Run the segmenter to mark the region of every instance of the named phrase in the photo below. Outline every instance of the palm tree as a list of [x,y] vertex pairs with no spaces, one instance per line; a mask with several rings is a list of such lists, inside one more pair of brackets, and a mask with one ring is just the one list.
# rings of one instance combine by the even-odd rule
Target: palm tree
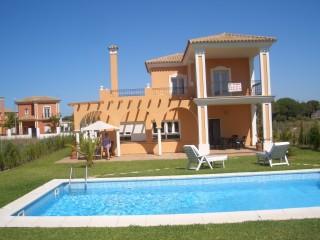
[[52,128],[55,130],[52,132],[56,132],[56,129],[59,125],[60,121],[60,117],[58,115],[54,115],[52,116],[51,116],[49,120],[51,122]]

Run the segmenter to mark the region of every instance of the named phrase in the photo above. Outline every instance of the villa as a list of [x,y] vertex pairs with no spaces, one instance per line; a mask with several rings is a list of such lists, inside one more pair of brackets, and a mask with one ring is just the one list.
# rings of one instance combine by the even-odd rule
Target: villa
[[[257,133],[257,107],[261,105],[262,119],[262,131],[261,135],[265,144],[272,142],[272,112],[271,104],[274,99],[271,93],[270,74],[269,49],[276,40],[274,37],[259,36],[227,33],[191,39],[187,43],[184,52],[173,54],[152,59],[145,62],[146,69],[151,77],[151,83],[146,88],[136,89],[118,89],[118,47],[114,45],[109,46],[111,88],[105,90],[102,86],[99,91],[100,98],[96,101],[78,102],[69,103],[73,107],[75,132],[80,132],[81,128],[100,119],[119,128],[111,135],[116,143],[117,155],[124,154],[147,153],[160,155],[164,152],[182,152],[184,144],[195,144],[202,153],[209,153],[210,149],[220,144],[221,139],[227,139],[233,136],[241,137],[245,146],[255,146],[258,140]],[[259,62],[259,69],[255,70],[255,57]],[[256,70],[259,70],[260,80],[256,78]],[[24,110],[19,107],[19,114]]]
[[18,127],[19,134],[28,134],[28,128],[32,129],[32,135],[36,136],[34,135],[49,133],[56,130],[52,130],[52,125],[50,119],[52,116],[56,116],[60,117],[60,109],[59,105],[60,101],[59,99],[53,97],[43,96],[32,96],[21,99],[15,101],[18,109],[18,115],[19,129]]

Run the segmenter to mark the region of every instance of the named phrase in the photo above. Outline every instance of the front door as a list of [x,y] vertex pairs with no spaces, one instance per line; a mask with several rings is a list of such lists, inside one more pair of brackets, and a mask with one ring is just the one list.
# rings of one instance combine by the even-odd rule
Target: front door
[[220,133],[220,119],[209,119],[209,141],[210,147],[214,148],[215,146],[219,145],[221,136]]

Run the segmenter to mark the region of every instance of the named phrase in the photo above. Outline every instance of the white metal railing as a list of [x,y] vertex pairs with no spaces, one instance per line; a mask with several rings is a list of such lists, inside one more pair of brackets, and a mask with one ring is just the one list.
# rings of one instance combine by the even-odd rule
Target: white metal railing
[[[72,180],[72,176],[73,178],[74,172],[73,167],[70,168],[69,179],[69,189],[70,191]],[[86,164],[85,171],[85,189],[87,189],[87,185],[88,173],[88,167]]]

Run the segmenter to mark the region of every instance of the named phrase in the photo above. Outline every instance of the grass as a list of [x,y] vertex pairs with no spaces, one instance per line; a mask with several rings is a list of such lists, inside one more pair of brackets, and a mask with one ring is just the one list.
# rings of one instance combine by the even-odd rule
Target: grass
[[120,239],[124,240],[131,239],[155,239],[159,240],[170,239],[198,240],[207,239],[232,240],[232,239],[243,240],[253,239],[266,240],[273,240],[277,239],[288,240],[293,240],[297,239],[302,240],[313,240],[320,239],[319,228],[320,230],[320,220],[293,220],[289,221],[275,221],[253,222],[249,222],[238,224],[223,224],[215,225],[211,224],[205,225],[173,226],[147,227],[109,228],[70,228],[48,229],[33,228],[33,229],[22,228],[10,229],[0,229],[0,239],[13,239],[17,240],[21,239],[25,240],[44,239],[52,240],[57,239],[66,239],[70,240],[74,239],[81,240],[96,239],[94,240],[107,239]]
[[[320,220],[316,219],[309,220],[274,221],[260,222],[252,222],[235,224],[207,225],[173,226],[150,227],[146,228],[140,227],[118,228],[61,228],[55,229],[23,228],[0,228],[0,239],[75,239],[79,240],[84,239],[148,239],[152,238],[163,239],[320,239]],[[291,152],[293,155],[289,157],[291,165],[289,167],[285,166],[280,166],[272,168],[255,164],[255,157],[235,157],[230,159],[226,164],[226,168],[204,169],[198,172],[185,170],[186,160],[159,160],[141,161],[96,163],[89,171],[90,176],[102,177],[168,175],[206,174],[228,172],[259,171],[282,170],[310,168],[320,168],[320,153],[306,149],[295,149]],[[68,155],[70,150],[64,149],[34,161],[4,172],[0,172],[0,207],[27,193],[33,189],[54,178],[67,178],[70,169],[68,164],[55,164],[56,161]],[[83,164],[76,164],[76,177],[83,177],[84,171]]]

